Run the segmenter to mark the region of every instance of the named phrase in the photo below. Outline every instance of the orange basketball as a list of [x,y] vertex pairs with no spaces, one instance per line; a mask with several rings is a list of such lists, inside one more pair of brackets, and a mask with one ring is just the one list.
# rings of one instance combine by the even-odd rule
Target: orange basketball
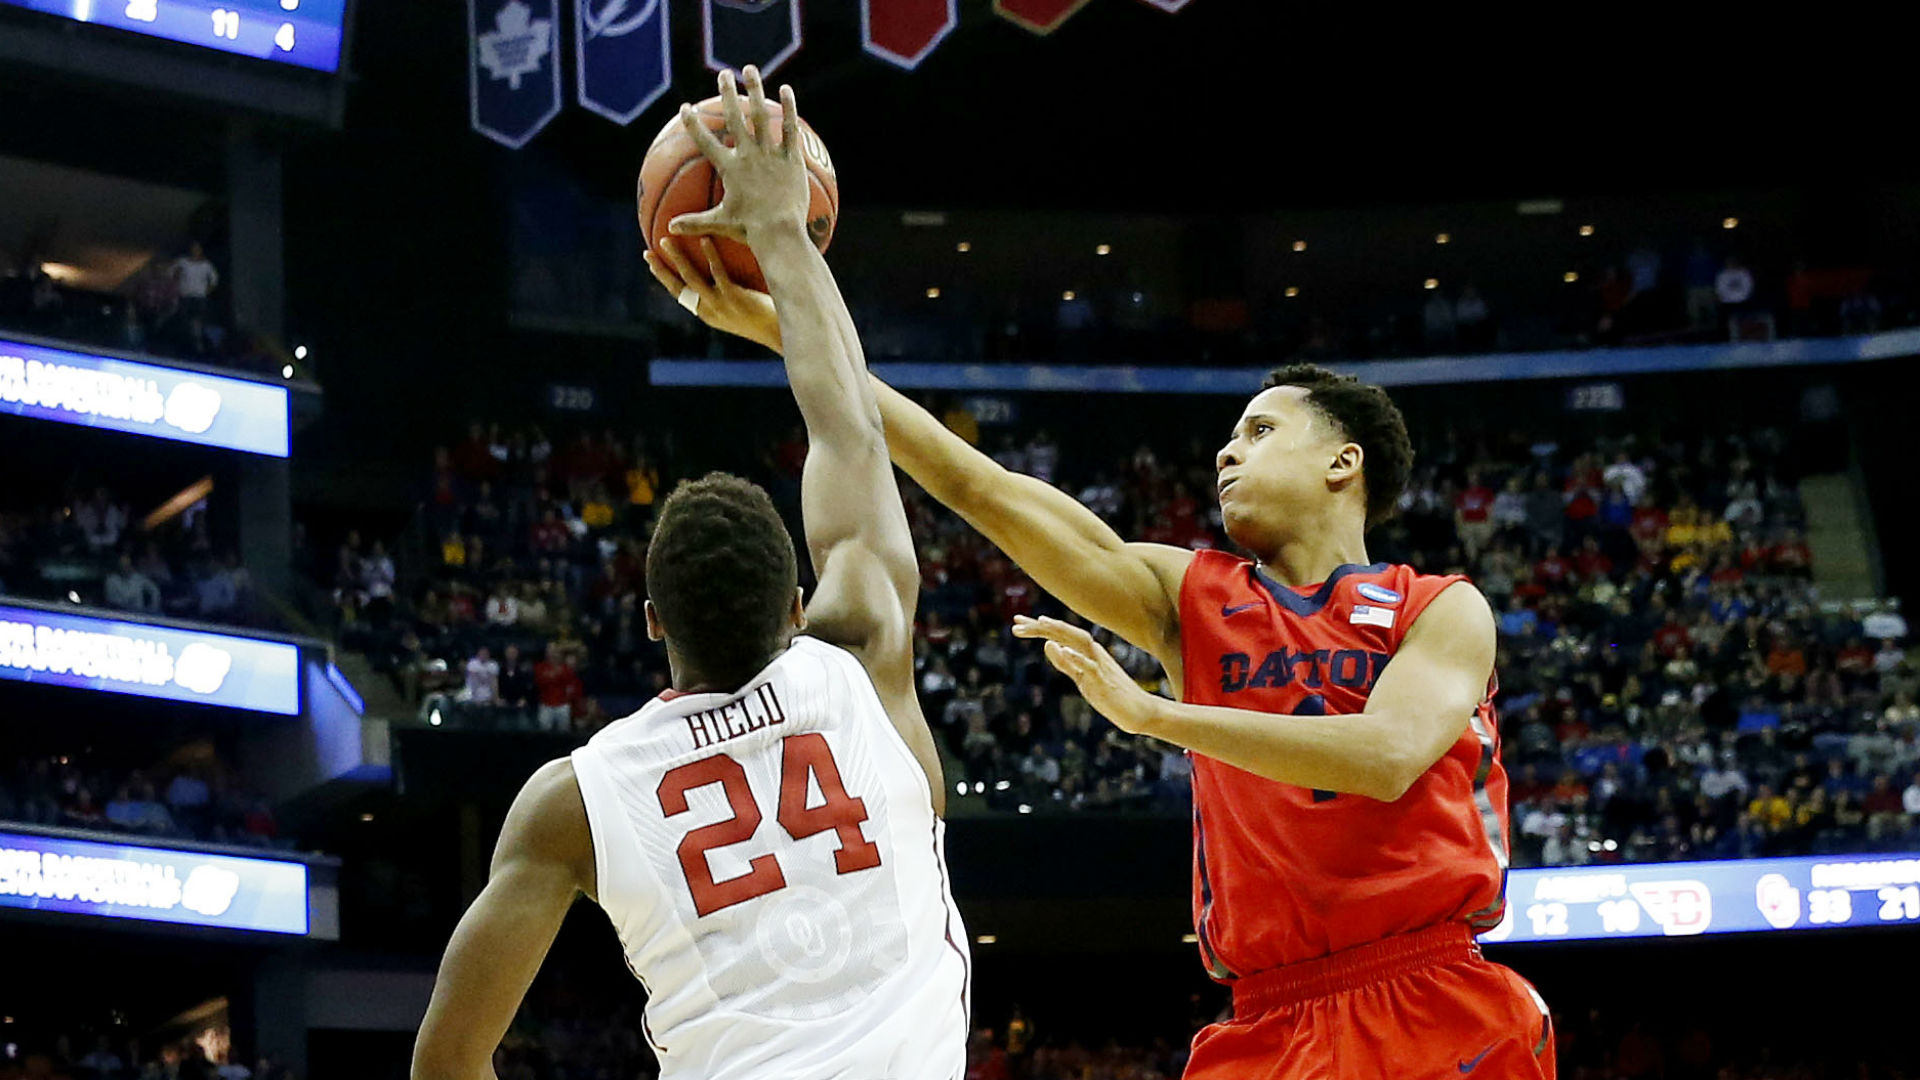
[[[668,224],[678,215],[702,211],[720,204],[724,189],[716,170],[702,155],[676,114],[657,135],[643,161],[638,186],[638,218],[649,249],[661,256],[660,239],[669,235]],[[836,178],[828,151],[813,129],[802,120],[802,145],[811,182],[807,226],[809,234],[821,251],[827,250],[836,224],[839,198]],[[754,257],[745,243],[714,237],[721,259],[734,282],[763,292],[767,286]],[[725,128],[725,117],[720,97],[701,101],[695,108],[699,118],[727,144],[733,143]],[[766,116],[776,143],[782,136],[782,108],[775,100],[766,102]],[[681,249],[697,260],[699,249],[682,236]],[[742,97],[742,109],[750,114],[751,105]]]

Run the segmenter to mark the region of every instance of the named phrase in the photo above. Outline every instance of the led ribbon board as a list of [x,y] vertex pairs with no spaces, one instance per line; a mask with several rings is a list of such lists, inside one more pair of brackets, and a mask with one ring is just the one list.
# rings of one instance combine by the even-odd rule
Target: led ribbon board
[[163,39],[325,72],[335,72],[340,64],[347,0],[0,0],[3,4]]
[[301,710],[298,646],[291,644],[0,604],[0,678],[111,692],[296,716]]
[[309,933],[308,866],[299,862],[0,831],[0,907],[162,922],[220,929],[303,935]]
[[289,455],[290,392],[286,387],[0,339],[0,412],[284,458]]
[[1513,870],[1507,878],[1507,916],[1497,928],[1480,937],[1483,943],[1672,936],[1764,931],[1768,932],[1920,923],[1920,854],[1907,853],[1619,865]]

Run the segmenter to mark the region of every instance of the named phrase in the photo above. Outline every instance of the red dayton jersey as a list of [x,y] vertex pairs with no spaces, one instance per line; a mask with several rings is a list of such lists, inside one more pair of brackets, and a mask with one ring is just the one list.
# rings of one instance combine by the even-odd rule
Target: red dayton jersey
[[[1460,736],[1446,754],[1394,803],[1273,782],[1194,753],[1195,919],[1209,974],[1222,982],[1447,922],[1465,922],[1482,932],[1502,921],[1508,846],[1507,793],[1490,680],[1488,694],[1471,716],[1462,716]],[[1337,715],[1363,712],[1369,693],[1423,609],[1459,576],[1424,576],[1403,565],[1342,566],[1322,585],[1297,589],[1274,582],[1249,561],[1220,552],[1200,551],[1185,576],[1180,599],[1186,702],[1292,715]]]

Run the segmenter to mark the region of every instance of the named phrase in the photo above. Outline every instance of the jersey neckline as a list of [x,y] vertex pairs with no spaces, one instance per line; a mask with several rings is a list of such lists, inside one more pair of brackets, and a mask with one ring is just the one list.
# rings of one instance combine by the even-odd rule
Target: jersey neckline
[[1303,596],[1299,590],[1316,588],[1312,585],[1293,587],[1278,582],[1263,572],[1258,563],[1249,563],[1249,573],[1276,601],[1297,615],[1310,616],[1318,613],[1325,605],[1341,580],[1356,573],[1379,573],[1391,568],[1389,563],[1379,562],[1370,565],[1346,564],[1336,568],[1311,595]]

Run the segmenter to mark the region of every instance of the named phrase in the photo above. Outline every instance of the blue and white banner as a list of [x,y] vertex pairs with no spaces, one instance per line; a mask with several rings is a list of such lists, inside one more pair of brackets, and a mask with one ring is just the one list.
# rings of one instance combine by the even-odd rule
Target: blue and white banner
[[296,716],[301,712],[298,646],[292,644],[0,604],[0,678]]
[[44,346],[0,338],[0,411],[32,418],[131,433],[280,457],[289,455],[290,392],[286,387]]
[[301,862],[0,831],[0,907],[172,923],[211,928],[302,935],[309,933],[309,868]]
[[1478,938],[1483,943],[1524,943],[1607,938],[1649,937],[1894,925],[1920,926],[1920,854],[1905,853],[1598,866],[1512,870],[1507,878],[1507,910],[1501,925]]
[[561,109],[558,0],[468,0],[470,33],[469,59],[471,118],[473,130],[509,148],[520,149],[546,127]]
[[802,42],[800,0],[702,0],[705,63],[714,71],[739,70],[750,64],[758,66],[763,76],[769,76],[797,52]]
[[582,107],[624,126],[633,122],[669,88],[672,79],[669,43],[669,6],[667,0],[575,0],[576,86]]

